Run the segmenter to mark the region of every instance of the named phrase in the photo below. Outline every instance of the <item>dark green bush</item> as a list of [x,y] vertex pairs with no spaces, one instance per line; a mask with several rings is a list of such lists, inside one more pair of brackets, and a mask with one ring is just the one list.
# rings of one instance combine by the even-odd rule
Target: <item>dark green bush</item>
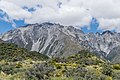
[[102,72],[103,74],[109,76],[113,76],[114,73],[112,67],[109,65],[105,64],[103,67]]

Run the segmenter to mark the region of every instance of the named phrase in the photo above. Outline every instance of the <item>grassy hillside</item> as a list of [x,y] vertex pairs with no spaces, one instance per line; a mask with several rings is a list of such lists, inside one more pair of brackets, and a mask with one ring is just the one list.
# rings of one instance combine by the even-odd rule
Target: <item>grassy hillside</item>
[[48,57],[44,55],[37,52],[35,52],[29,51],[23,48],[19,48],[17,45],[9,43],[5,43],[1,42],[0,45],[0,80],[24,80],[25,76],[25,73],[28,69],[32,68],[35,64],[41,63],[48,59]]
[[101,59],[97,57],[91,53],[87,51],[80,51],[78,54],[72,55],[66,58],[57,58],[51,59],[51,60],[44,63],[35,65],[33,69],[32,67],[29,71],[26,72],[26,80],[120,80],[120,65],[118,64],[111,64],[106,61]]
[[52,58],[50,59],[46,56],[37,52],[32,52],[27,50],[23,48],[20,48],[16,45],[8,43],[0,43],[0,80],[120,80],[120,64],[112,64],[109,62],[100,58],[96,57],[94,54],[84,50],[76,54],[74,54],[68,57],[62,58],[56,57],[58,58]]
[[19,48],[17,45],[9,43],[0,43],[0,61],[4,60],[5,61],[13,62],[17,61],[21,61],[29,59],[36,60],[43,60],[48,58],[48,57],[44,55],[34,51],[28,51],[28,50],[23,48]]

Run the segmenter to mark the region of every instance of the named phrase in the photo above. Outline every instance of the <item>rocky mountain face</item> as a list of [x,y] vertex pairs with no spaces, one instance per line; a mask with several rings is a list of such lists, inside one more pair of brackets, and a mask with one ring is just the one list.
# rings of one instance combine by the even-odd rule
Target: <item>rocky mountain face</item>
[[44,23],[42,24],[38,24],[28,25],[25,27],[21,27],[14,30],[12,30],[8,32],[1,36],[1,39],[8,42],[17,44],[18,45],[21,47],[27,48],[28,49],[32,51],[37,51],[50,56],[57,56],[61,55],[62,56],[66,56],[71,54],[76,53],[84,47],[80,46],[78,41],[76,37],[78,35],[83,35],[84,33],[82,31],[75,28],[71,26],[64,26],[57,24],[48,23]]
[[6,33],[0,36],[1,39],[8,42],[14,43],[20,46],[21,47],[23,47],[33,51],[37,51],[44,54],[51,56],[67,56],[71,54],[76,53],[81,50],[84,49],[89,49],[89,50],[97,53],[103,56],[107,57],[111,51],[112,50],[116,47],[120,45],[120,34],[118,33],[107,31],[106,31],[101,34],[97,32],[96,34],[92,33],[85,34],[84,32],[79,29],[77,29],[72,26],[63,26],[59,24],[47,23],[44,23],[40,24],[34,24],[28,25],[24,27],[22,27],[9,31]]
[[112,49],[120,45],[120,34],[115,32],[107,31],[106,31],[101,34],[97,32],[96,34],[90,33],[86,35],[87,39],[87,41],[89,41],[90,46],[96,50],[101,53],[101,52],[104,53],[104,54],[107,58],[108,54],[112,51],[110,50],[114,50]]
[[110,52],[107,57],[107,59],[114,63],[120,63],[120,46],[113,48]]
[[0,39],[0,43],[4,42],[4,41]]

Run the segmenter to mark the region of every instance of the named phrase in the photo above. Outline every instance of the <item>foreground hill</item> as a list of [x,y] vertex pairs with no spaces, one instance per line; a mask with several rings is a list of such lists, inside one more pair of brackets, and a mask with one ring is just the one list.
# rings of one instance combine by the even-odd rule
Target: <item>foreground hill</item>
[[17,61],[21,61],[29,59],[36,60],[43,60],[48,58],[48,57],[44,55],[34,51],[28,51],[28,50],[23,48],[19,48],[17,45],[10,43],[0,43],[0,61],[5,60],[6,61],[8,61],[11,62],[9,61],[13,62]]
[[0,80],[24,80],[25,78],[25,73],[28,69],[33,67],[36,64],[41,63],[48,59],[48,57],[47,56],[34,51],[28,51],[28,50],[23,48],[19,48],[17,45],[10,43],[4,43],[2,40],[0,43]]
[[72,55],[66,58],[57,58],[51,59],[51,60],[44,63],[35,65],[35,66],[28,71],[26,73],[26,80],[120,80],[120,64],[111,64],[105,60],[103,60],[97,57],[92,53],[82,50],[84,51],[81,51],[77,54]]
[[48,59],[48,57],[44,55],[37,52],[28,51],[28,50],[23,48],[19,48],[17,45],[9,43],[5,43],[1,42],[0,45],[0,79],[3,80],[113,80],[119,80],[120,78],[120,64],[112,64],[107,61],[95,56],[95,54],[88,51],[83,50],[75,54],[74,53],[71,55],[67,57],[63,58],[59,57],[53,58]]

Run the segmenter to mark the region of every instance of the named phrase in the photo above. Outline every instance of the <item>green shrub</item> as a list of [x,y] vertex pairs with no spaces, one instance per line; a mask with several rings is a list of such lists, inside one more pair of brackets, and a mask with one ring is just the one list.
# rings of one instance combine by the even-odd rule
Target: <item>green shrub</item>
[[103,66],[102,73],[105,75],[109,76],[113,76],[114,73],[111,66],[106,64],[106,65]]
[[15,68],[22,68],[22,65],[23,64],[19,63],[15,65]]
[[56,69],[61,69],[63,67],[60,65],[56,65]]
[[114,66],[113,64],[113,69],[120,70],[120,65],[119,64],[115,64]]

